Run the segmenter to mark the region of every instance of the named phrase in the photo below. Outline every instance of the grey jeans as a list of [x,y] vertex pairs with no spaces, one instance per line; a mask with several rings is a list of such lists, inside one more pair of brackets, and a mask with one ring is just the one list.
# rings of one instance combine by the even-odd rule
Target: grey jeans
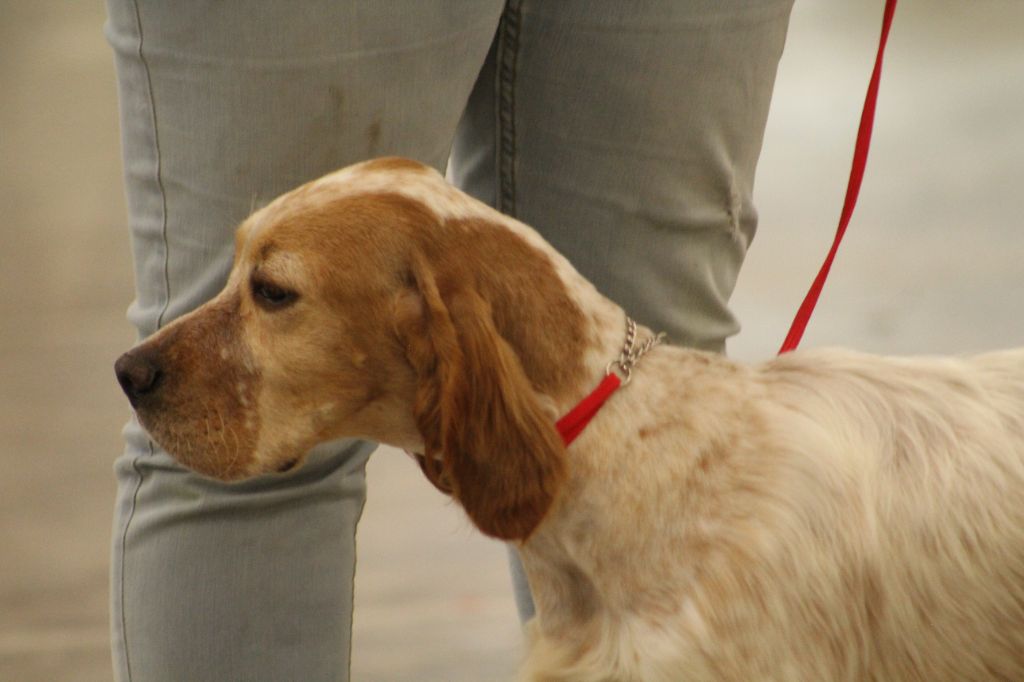
[[[584,275],[641,321],[683,344],[720,351],[738,326],[726,306],[757,221],[751,198],[754,173],[792,0],[404,0],[333,0],[226,2],[108,0],[107,36],[114,50],[119,84],[125,173],[137,292],[128,316],[144,337],[218,292],[231,265],[233,229],[252,207],[306,180],[361,159],[396,153],[444,168],[463,189],[538,228]],[[116,464],[118,494],[114,527],[112,586],[113,647],[117,678],[124,681],[345,680],[349,669],[355,531],[365,496],[364,465],[374,445],[360,442],[324,444],[298,472],[226,486],[182,470],[132,422],[125,429],[127,448]],[[529,599],[520,577],[523,616],[529,615]]]

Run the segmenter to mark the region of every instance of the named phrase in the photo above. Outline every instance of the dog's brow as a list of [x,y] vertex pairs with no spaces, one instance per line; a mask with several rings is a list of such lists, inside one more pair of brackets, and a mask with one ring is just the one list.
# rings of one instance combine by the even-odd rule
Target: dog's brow
[[278,244],[268,243],[259,248],[259,257],[255,264],[255,269],[293,286],[297,286],[305,281],[306,269],[300,256],[292,252],[282,249]]
[[268,261],[279,250],[279,246],[275,242],[268,241],[261,245],[257,254],[257,262],[264,263]]

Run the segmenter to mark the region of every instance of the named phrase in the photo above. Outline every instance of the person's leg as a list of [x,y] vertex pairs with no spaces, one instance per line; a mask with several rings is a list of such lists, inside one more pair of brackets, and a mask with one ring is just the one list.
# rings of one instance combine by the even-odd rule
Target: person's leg
[[675,343],[721,351],[738,326],[726,305],[757,221],[750,197],[778,61],[782,51],[792,0],[646,0],[642,2],[510,0],[490,57],[472,95],[453,148],[452,178],[469,192],[538,229],[602,291],[647,325],[666,332]]
[[[492,38],[503,2],[337,2],[173,3],[109,0],[107,34],[115,52],[121,107],[126,185],[138,292],[128,314],[142,338],[212,296],[221,288],[231,263],[233,229],[251,208],[298,184],[359,159],[399,153],[443,168],[457,121]],[[364,500],[364,464],[372,446],[354,442],[325,445],[296,473],[225,486],[183,470],[133,423],[126,428],[127,450],[115,465],[119,487],[114,529],[112,580],[113,651],[119,681],[344,680],[348,677],[355,528]]]
[[[648,0],[638,3],[585,0],[509,0],[495,43],[462,120],[453,150],[452,179],[477,197],[535,227],[586,276],[637,319],[680,344],[719,351],[739,327],[726,305],[758,220],[750,198],[776,71],[784,42],[792,0]],[[513,559],[522,616],[533,614],[520,570]]]

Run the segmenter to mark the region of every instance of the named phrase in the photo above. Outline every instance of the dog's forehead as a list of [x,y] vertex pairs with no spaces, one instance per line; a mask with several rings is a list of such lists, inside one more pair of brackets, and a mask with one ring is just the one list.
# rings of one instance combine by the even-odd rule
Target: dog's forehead
[[390,157],[370,161],[355,165],[325,176],[311,183],[308,192],[314,196],[321,193],[338,198],[350,195],[364,194],[368,195],[397,194],[419,204],[441,220],[470,218],[479,212],[479,207],[467,196],[450,185],[438,171],[431,167],[408,159]]
[[[258,263],[286,248],[284,243],[291,243],[297,229],[309,231],[310,226],[326,222],[317,218],[345,204],[347,199],[353,202],[375,197],[399,197],[408,201],[407,206],[414,206],[441,221],[471,218],[479,215],[481,208],[479,204],[447,183],[435,169],[411,160],[398,158],[384,158],[358,164],[331,173],[282,195],[247,218],[235,232],[236,261]],[[382,212],[395,210],[401,206],[393,201],[380,203],[379,207]]]

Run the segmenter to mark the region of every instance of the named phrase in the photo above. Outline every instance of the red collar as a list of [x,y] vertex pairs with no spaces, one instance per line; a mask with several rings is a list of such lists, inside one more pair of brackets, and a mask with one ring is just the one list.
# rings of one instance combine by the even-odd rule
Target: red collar
[[625,342],[619,357],[608,364],[605,376],[596,389],[589,394],[568,413],[556,422],[556,427],[566,447],[572,443],[584,429],[604,404],[619,387],[629,383],[632,377],[632,371],[639,359],[651,349],[662,341],[665,335],[660,333],[651,337],[637,347],[636,340],[637,324],[627,316],[626,321],[627,330]]
[[571,444],[582,431],[607,400],[623,383],[616,373],[611,373],[606,375],[604,379],[593,392],[588,395],[567,414],[556,422],[556,427],[565,445]]

